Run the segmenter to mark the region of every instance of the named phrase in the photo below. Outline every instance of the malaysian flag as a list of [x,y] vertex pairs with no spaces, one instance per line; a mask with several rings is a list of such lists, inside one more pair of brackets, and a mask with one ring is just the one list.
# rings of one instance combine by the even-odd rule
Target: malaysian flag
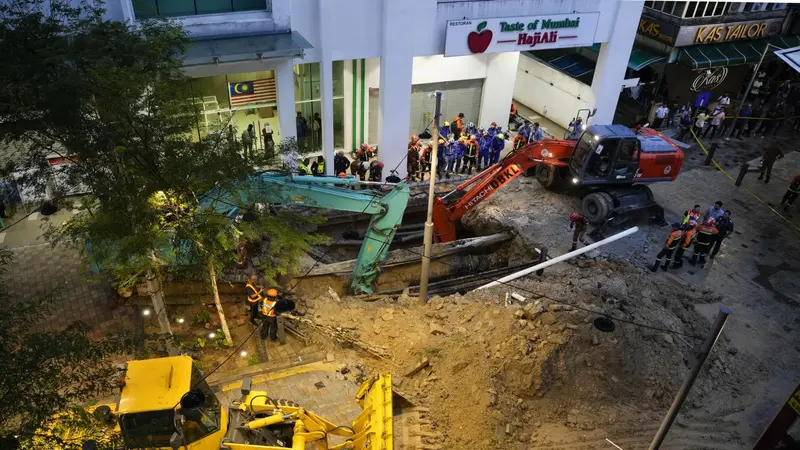
[[272,103],[276,102],[276,86],[274,78],[269,78],[250,81],[237,82],[229,83],[229,89],[231,106],[237,106],[246,105],[252,103]]

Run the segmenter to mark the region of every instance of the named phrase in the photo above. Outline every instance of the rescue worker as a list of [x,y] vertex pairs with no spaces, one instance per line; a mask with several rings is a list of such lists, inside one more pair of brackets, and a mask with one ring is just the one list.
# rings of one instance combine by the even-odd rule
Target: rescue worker
[[262,340],[266,340],[268,336],[272,342],[277,342],[278,338],[277,334],[278,328],[277,315],[274,308],[278,300],[278,290],[271,288],[267,290],[266,295],[261,302],[262,327],[260,331],[260,336]]
[[471,135],[469,141],[465,144],[465,149],[464,165],[462,169],[462,174],[466,172],[468,176],[471,175],[472,170],[475,165],[479,147],[477,140],[475,135]]
[[475,135],[478,133],[478,129],[472,121],[468,125],[466,131],[465,129],[465,134],[469,136]]
[[464,113],[459,113],[453,120],[451,126],[451,131],[455,140],[463,136],[464,128],[463,120],[464,118]]
[[418,136],[416,135],[412,135],[409,142],[408,147],[409,149],[413,147],[417,147],[421,146],[421,144]]
[[256,273],[252,273],[246,284],[245,292],[246,292],[250,318],[250,323],[257,326],[256,319],[258,315],[260,304],[263,298],[263,286],[257,284],[258,276]]
[[531,133],[529,137],[529,141],[539,141],[543,139],[543,131],[541,128],[539,123],[535,122],[531,131]]
[[451,137],[446,144],[443,152],[445,160],[444,161],[445,175],[446,179],[450,177],[450,173],[452,172],[455,161],[455,140]]
[[663,248],[657,255],[655,262],[650,268],[651,271],[656,272],[661,262],[662,258],[666,257],[665,263],[661,266],[662,270],[667,271],[668,269],[674,252],[678,247],[683,236],[680,223],[676,222],[672,224],[672,230]]
[[691,219],[688,223],[681,225],[684,232],[680,245],[676,250],[676,251],[672,268],[677,270],[683,266],[683,256],[686,250],[692,245],[696,231],[696,222]]
[[464,157],[466,153],[466,138],[462,135],[455,144],[455,158],[454,173],[462,173],[462,165]]
[[440,128],[440,137],[445,140],[449,139],[451,132],[450,126],[450,122],[446,121],[445,121],[443,125]]
[[420,156],[419,149],[419,143],[415,144],[417,145],[409,146],[407,156],[407,169],[408,179],[412,182],[416,181],[416,176],[420,170],[419,165],[419,160]]
[[423,150],[421,161],[420,176],[420,180],[424,180],[424,173],[430,172],[431,166],[433,146],[433,142],[429,141],[427,145]]
[[501,153],[505,146],[505,141],[504,136],[501,132],[494,137],[492,143],[490,161],[491,164],[495,164],[499,161]]
[[246,130],[243,131],[241,137],[245,160],[248,160],[254,157],[253,151],[255,136],[254,124],[249,124]]
[[792,179],[790,185],[784,195],[781,202],[781,206],[783,206],[784,211],[788,212],[789,208],[793,203],[796,199],[800,193],[800,174],[796,174]]
[[338,151],[334,158],[334,170],[336,174],[346,173],[350,165],[350,161],[346,157],[343,151]]
[[489,167],[490,155],[492,145],[493,137],[490,137],[488,131],[485,131],[479,143],[478,158],[478,171],[481,171]]
[[517,135],[523,137],[527,140],[526,141],[530,139],[532,129],[530,123],[526,121],[526,122],[521,125],[517,130]]
[[516,118],[518,114],[518,110],[516,105],[512,102],[510,109],[509,120],[510,123],[513,123]]
[[718,233],[717,229],[714,225],[715,222],[713,218],[709,218],[702,224],[697,226],[697,230],[693,252],[690,262],[693,266],[698,264],[701,269],[705,267],[706,261],[705,257],[709,253],[711,245],[716,238],[715,237]]
[[309,167],[310,162],[310,158],[304,158],[298,165],[298,174],[301,175],[305,176],[307,175],[311,175],[311,171]]
[[377,160],[375,160],[370,163],[369,168],[369,181],[378,182],[382,181],[382,171],[384,167],[383,163]]
[[695,204],[691,210],[685,211],[683,219],[681,224],[686,224],[692,221],[696,222],[700,221],[700,205]]
[[715,221],[720,219],[724,215],[724,210],[722,209],[723,201],[718,201],[713,205],[708,207],[706,211],[703,216],[703,222],[710,217],[715,218]]
[[368,162],[371,156],[371,150],[368,144],[364,143],[363,143],[361,144],[360,145],[359,150],[357,154],[357,159],[363,162]]
[[518,132],[514,139],[513,144],[513,150],[517,150],[523,146],[527,143],[527,140],[525,136],[519,133]]
[[570,216],[570,229],[574,229],[572,239],[572,245],[570,251],[575,251],[577,248],[577,244],[579,240],[582,244],[586,245],[585,236],[586,230],[589,224],[588,219],[584,216],[580,214],[573,212]]
[[730,210],[726,210],[718,220],[715,220],[715,226],[719,232],[715,237],[715,238],[711,245],[711,251],[709,257],[710,259],[714,259],[719,250],[724,239],[734,232],[734,224],[732,219]]
[[486,131],[491,138],[494,138],[498,131],[496,122],[491,122],[490,126]]
[[311,169],[312,175],[317,176],[324,176],[325,174],[324,161],[324,157],[322,156],[318,156],[317,160],[311,165]]
[[784,155],[781,149],[778,144],[774,144],[767,148],[762,158],[762,162],[760,170],[761,172],[757,180],[763,180],[766,173],[765,185],[769,182],[773,165],[777,159],[780,159],[784,157]]
[[441,177],[446,168],[446,162],[444,154],[446,145],[445,139],[441,138],[438,141],[436,157],[437,159],[436,176]]

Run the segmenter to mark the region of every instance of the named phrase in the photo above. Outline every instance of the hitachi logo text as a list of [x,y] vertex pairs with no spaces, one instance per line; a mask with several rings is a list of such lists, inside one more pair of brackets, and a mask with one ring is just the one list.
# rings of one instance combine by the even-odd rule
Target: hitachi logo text
[[513,164],[495,176],[487,186],[486,186],[471,199],[464,207],[467,211],[479,203],[494,190],[502,186],[517,177],[521,173],[521,169],[518,165]]

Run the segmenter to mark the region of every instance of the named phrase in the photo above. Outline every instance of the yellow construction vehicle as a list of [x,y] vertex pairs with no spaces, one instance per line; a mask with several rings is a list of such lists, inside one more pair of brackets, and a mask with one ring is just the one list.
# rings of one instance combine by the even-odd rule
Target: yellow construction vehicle
[[271,398],[267,391],[252,391],[249,377],[242,380],[241,397],[237,402],[219,401],[189,356],[178,356],[128,362],[124,385],[114,412],[126,449],[247,450],[305,450],[308,443],[320,450],[352,449],[357,450],[407,450],[427,448],[421,441],[424,409],[414,407],[403,398],[392,391],[391,374],[375,375],[362,384],[356,395],[356,400],[363,411],[347,426],[337,425],[291,401]]

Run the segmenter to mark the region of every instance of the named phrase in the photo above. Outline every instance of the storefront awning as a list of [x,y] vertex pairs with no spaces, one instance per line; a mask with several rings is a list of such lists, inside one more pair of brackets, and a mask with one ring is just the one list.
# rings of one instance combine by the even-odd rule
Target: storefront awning
[[697,68],[704,68],[744,64],[756,64],[759,60],[766,44],[768,43],[782,49],[788,48],[800,45],[800,36],[777,36],[766,39],[709,45],[701,45],[681,48],[676,61]]
[[[633,70],[638,71],[654,63],[667,60],[667,56],[658,55],[644,49],[634,46],[631,52],[628,63],[628,67]],[[601,44],[597,43],[592,46],[592,50],[599,53]]]
[[294,31],[290,33],[272,34],[229,38],[231,37],[197,40],[190,43],[186,52],[184,62],[185,67],[274,59],[302,57],[305,49],[312,48],[311,44],[299,33]]

